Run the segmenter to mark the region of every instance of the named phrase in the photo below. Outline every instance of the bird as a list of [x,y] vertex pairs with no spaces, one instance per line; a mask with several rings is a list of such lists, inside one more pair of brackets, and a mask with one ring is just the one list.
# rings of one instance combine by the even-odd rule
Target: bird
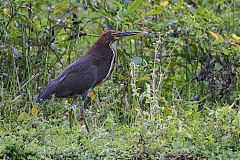
[[137,31],[131,32],[122,32],[115,30],[107,30],[101,34],[101,35],[96,41],[88,50],[84,55],[65,68],[58,76],[49,82],[43,91],[39,94],[37,98],[37,102],[41,102],[52,97],[59,98],[73,98],[73,102],[79,97],[81,97],[81,115],[84,121],[86,128],[87,132],[90,133],[84,113],[84,102],[88,94],[88,92],[98,85],[102,83],[107,80],[113,71],[116,61],[116,53],[112,45],[115,41],[123,37],[135,35],[141,32],[135,32]]

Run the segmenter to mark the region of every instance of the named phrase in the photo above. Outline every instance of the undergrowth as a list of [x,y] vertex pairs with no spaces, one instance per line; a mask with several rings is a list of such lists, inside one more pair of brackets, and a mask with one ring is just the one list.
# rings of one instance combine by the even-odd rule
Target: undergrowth
[[[240,114],[239,110],[240,102],[239,78],[240,74],[239,20],[240,14],[238,1],[199,1],[143,1],[139,0],[133,1],[42,1],[0,1],[0,8],[0,100],[0,159],[154,159],[240,159]],[[71,99],[52,99],[40,104],[36,103],[35,98],[50,80],[60,73],[64,67],[80,57],[105,29],[116,29],[122,31],[143,31],[140,35],[123,39],[114,44],[117,54],[117,62],[113,73],[107,81],[94,89],[94,94],[86,100],[86,117],[92,134],[87,135],[83,121],[74,121],[71,130],[69,118],[73,118],[70,109]],[[74,105],[79,109],[80,105],[77,101]]]

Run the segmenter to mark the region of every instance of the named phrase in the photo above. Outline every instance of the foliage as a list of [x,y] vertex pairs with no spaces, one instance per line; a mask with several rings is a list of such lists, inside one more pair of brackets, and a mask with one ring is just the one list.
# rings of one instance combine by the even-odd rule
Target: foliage
[[[230,1],[216,0],[218,1],[198,0],[144,1],[140,0],[130,1],[103,0],[39,1],[10,1],[2,0],[0,4],[0,104],[0,159],[113,159],[117,158],[130,159],[239,159],[240,115],[239,109],[240,103],[239,79],[240,75],[240,31],[239,27],[240,5],[236,0]],[[96,100],[88,98],[86,114],[92,133],[88,138],[83,123],[74,122],[73,129],[69,129],[69,107],[70,101],[52,99],[42,104],[36,104],[35,98],[48,82],[58,74],[65,67],[81,56],[91,45],[99,34],[106,29],[115,29],[123,31],[142,31],[141,35],[120,40],[114,44],[118,54],[117,63],[111,78],[102,85],[95,88]]]

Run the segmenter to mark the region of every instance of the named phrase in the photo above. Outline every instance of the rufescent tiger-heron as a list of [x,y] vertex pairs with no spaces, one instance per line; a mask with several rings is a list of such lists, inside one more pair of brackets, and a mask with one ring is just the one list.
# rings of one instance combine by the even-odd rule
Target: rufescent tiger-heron
[[104,82],[111,74],[113,70],[115,64],[116,58],[116,53],[113,48],[112,43],[122,37],[135,35],[140,32],[121,32],[114,30],[109,30],[104,32],[91,47],[83,56],[73,63],[65,68],[56,78],[49,82],[44,90],[40,94],[37,98],[37,101],[40,102],[53,96],[57,98],[66,98],[73,97],[75,101],[75,99],[80,96],[82,97],[81,106],[81,114],[83,118],[88,134],[89,132],[89,128],[86,121],[84,114],[84,101],[87,96],[88,92],[96,86]]

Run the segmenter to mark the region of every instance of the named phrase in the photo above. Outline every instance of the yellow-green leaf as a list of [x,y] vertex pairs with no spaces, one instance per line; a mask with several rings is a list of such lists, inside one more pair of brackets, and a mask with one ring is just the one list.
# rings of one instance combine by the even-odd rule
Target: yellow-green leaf
[[220,43],[224,42],[224,40],[222,36],[217,36],[219,37],[215,40],[214,40],[213,44],[216,45],[220,44]]
[[232,37],[234,40],[240,40],[240,37],[238,36],[234,33],[233,32]]
[[3,10],[3,14],[6,15],[7,15],[7,9],[5,7]]
[[135,80],[138,82],[147,81],[151,79],[150,77],[146,76],[142,77],[140,77]]
[[129,5],[126,11],[125,10],[125,15],[131,14],[132,13],[136,11],[141,4],[142,2],[143,4],[142,0],[137,0],[135,1]]
[[218,34],[211,31],[209,31],[209,33],[211,36],[212,37],[216,39],[219,37]]
[[88,97],[91,97],[92,100],[95,100],[96,98],[96,94],[92,91],[91,90],[88,94]]
[[168,116],[171,114],[171,110],[167,107],[164,107],[164,113],[167,117]]
[[18,117],[18,121],[25,121],[29,120],[29,116],[28,113],[24,112],[22,112]]
[[163,10],[162,9],[158,7],[159,8],[153,9],[151,10],[146,13],[147,17],[148,16],[154,15],[161,14]]
[[114,0],[110,0],[112,3],[118,7],[119,7],[119,10],[122,11],[122,6],[120,2],[119,4],[119,2]]
[[160,6],[164,7],[168,5],[170,3],[168,1],[164,1],[160,3]]
[[36,108],[34,107],[31,109],[32,115],[37,116],[39,112],[40,111]]
[[223,126],[222,126],[224,130],[227,130],[228,129],[228,125],[227,124],[223,124]]
[[60,7],[56,7],[54,10],[55,15],[56,14],[63,13],[67,11],[68,11],[69,8],[66,6],[58,6]]

